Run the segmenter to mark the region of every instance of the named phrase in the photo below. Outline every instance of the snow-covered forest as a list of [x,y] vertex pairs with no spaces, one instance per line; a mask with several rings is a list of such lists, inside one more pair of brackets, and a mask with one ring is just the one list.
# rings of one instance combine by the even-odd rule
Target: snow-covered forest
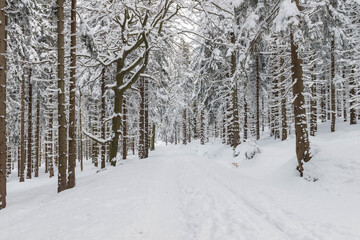
[[238,240],[284,239],[299,240],[360,240],[360,54],[360,0],[68,0],[0,0],[0,239],[54,239],[195,240],[199,239]]

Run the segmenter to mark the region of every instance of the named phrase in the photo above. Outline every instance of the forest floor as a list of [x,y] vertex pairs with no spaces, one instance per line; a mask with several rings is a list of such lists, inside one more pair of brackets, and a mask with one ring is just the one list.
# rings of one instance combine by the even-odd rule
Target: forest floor
[[85,171],[78,173],[76,188],[56,194],[57,178],[49,179],[44,173],[38,178],[20,184],[15,176],[10,177],[8,184],[8,207],[0,212],[0,240],[99,240],[206,240],[210,239],[223,240],[351,240],[360,239],[360,126],[348,126],[339,122],[337,132],[331,134],[327,125],[321,126],[317,137],[311,139],[313,159],[306,167],[308,181],[299,177],[296,169],[295,149],[293,137],[284,142],[265,137],[257,143],[262,151],[251,160],[234,158],[230,148],[221,144],[220,140],[212,140],[203,147],[197,141],[185,146],[166,146],[159,144],[155,152],[151,152],[148,159],[140,160],[133,156],[116,167],[99,172],[87,161]]

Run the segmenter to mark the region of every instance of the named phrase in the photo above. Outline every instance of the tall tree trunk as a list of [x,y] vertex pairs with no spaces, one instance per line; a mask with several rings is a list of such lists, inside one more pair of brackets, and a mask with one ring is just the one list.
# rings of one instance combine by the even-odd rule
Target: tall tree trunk
[[[321,93],[321,120],[322,122],[326,122],[326,84],[322,84]],[[323,79],[325,79],[325,73],[323,76]]]
[[52,178],[54,175],[54,166],[55,150],[54,143],[55,145],[54,132],[54,112],[53,99],[53,95],[52,93],[49,97],[50,114],[49,115],[49,128],[50,132],[49,133],[50,149],[49,154],[50,154],[49,161],[49,178]]
[[156,127],[154,122],[152,125],[151,138],[151,140],[150,151],[154,151],[155,149],[155,135]]
[[310,147],[307,129],[307,125],[305,105],[304,97],[303,93],[304,89],[303,80],[302,60],[298,57],[298,45],[295,43],[293,31],[290,32],[291,52],[292,73],[293,89],[293,95],[295,99],[293,100],[295,123],[296,147],[296,151],[298,163],[298,167],[297,168],[300,173],[300,176],[303,176],[303,163],[310,161]]
[[343,66],[342,75],[343,73],[343,82],[344,80],[343,87],[343,116],[344,122],[347,122],[347,93],[346,88],[347,84],[346,73],[346,66]]
[[[311,69],[311,78],[312,80],[311,91],[310,110],[311,114],[310,119],[311,117],[310,124],[310,134],[311,136],[315,136],[315,134],[317,131],[317,102],[316,97],[317,99],[316,93],[317,89],[316,88],[316,76],[314,73],[315,70],[316,72],[316,63]],[[313,59],[310,59],[310,61],[313,61]]]
[[[106,90],[105,75],[105,66],[102,70],[101,89],[101,138],[105,140],[106,136],[106,98],[105,94]],[[101,145],[101,169],[105,168],[106,162],[106,145],[105,143]],[[125,97],[124,100],[125,102]]]
[[186,127],[187,123],[187,113],[185,108],[183,111],[183,112],[182,131],[183,129],[183,144],[186,145],[187,143],[187,125]]
[[148,158],[149,148],[149,91],[148,80],[146,77],[144,80],[145,101],[144,118],[145,122],[144,120],[145,127],[144,125],[145,133],[145,149],[144,147],[145,154],[145,158]]
[[[98,108],[98,101],[96,98],[94,101],[94,109],[92,121],[92,131],[94,135],[98,136],[99,129],[98,126],[99,119],[98,114],[99,113]],[[93,162],[95,167],[98,167],[99,157],[99,143],[96,141],[92,140],[92,156]]]
[[335,41],[334,36],[331,42],[331,80],[330,84],[331,94],[331,132],[335,132],[336,111],[335,98],[335,82],[334,84],[335,78]]
[[[245,78],[244,81],[244,94],[243,98],[244,106],[244,124],[243,128],[244,132],[243,139],[244,137],[244,143],[248,138],[248,112],[247,95],[247,82]],[[255,123],[258,124],[258,123],[259,122]]]
[[75,178],[76,156],[76,39],[76,0],[71,0],[71,32],[70,55],[70,61],[71,59],[70,68],[70,90],[69,113],[69,145],[68,162],[69,160],[68,169],[68,179],[67,188],[72,188],[76,185]]
[[[116,166],[116,160],[118,149],[119,140],[120,132],[119,132],[121,124],[121,116],[122,110],[123,96],[122,92],[120,92],[118,88],[113,89],[115,93],[114,106],[114,115],[115,115],[112,119],[112,138],[109,149],[109,159],[111,166]],[[120,57],[117,61],[117,66],[116,85],[118,87],[123,85],[123,77],[120,73],[124,66],[124,61]]]
[[198,124],[197,119],[198,115],[197,108],[197,103],[198,102],[194,101],[193,106],[193,122],[192,120],[193,124],[192,125],[193,129],[193,133],[194,139],[198,139],[199,135],[198,137],[198,126],[197,126]]
[[[191,129],[191,118],[189,113],[188,120],[188,132],[187,137],[188,135],[188,143],[191,143],[191,136],[192,138]],[[154,137],[155,139],[155,136]]]
[[140,105],[139,127],[139,132],[140,130],[139,137],[139,141],[138,150],[139,158],[141,159],[145,158],[145,91],[144,84],[145,86],[145,81],[143,77],[140,78],[139,88],[141,100]]
[[82,104],[81,102],[82,98],[82,94],[80,90],[79,95],[79,126],[80,124],[79,128],[80,146],[80,167],[81,171],[83,171],[83,167],[84,149],[83,142],[82,125]]
[[37,177],[39,176],[39,172],[40,154],[40,117],[40,91],[38,91],[37,95],[36,120],[36,153],[35,170],[35,177]]
[[25,162],[26,158],[25,153],[25,69],[23,64],[22,68],[23,72],[22,71],[22,76],[21,95],[21,144],[20,149],[21,147],[20,153],[21,151],[20,157],[21,155],[20,162],[20,182],[24,182],[25,180]]
[[[239,120],[238,99],[238,91],[237,78],[235,74],[236,72],[237,64],[236,57],[236,53],[234,49],[231,56],[231,75],[234,85],[232,91],[232,123],[231,121],[232,129],[232,138],[233,136],[232,143],[232,147],[235,149],[240,143],[240,125]],[[233,32],[231,35],[231,41],[235,46],[235,35]]]
[[7,150],[6,127],[6,68],[7,70],[6,61],[7,37],[6,26],[7,22],[7,18],[5,10],[6,6],[6,0],[0,0],[0,209],[6,208],[6,194],[7,196],[6,188],[6,166]]
[[349,96],[350,102],[349,100],[350,116],[350,124],[352,125],[357,124],[356,113],[355,104],[356,106],[356,99],[355,101],[356,95],[356,90],[355,71],[355,67],[353,64],[351,67],[351,71],[349,83]]
[[57,4],[58,8],[57,10],[58,24],[57,28],[58,44],[57,49],[58,47],[58,173],[58,192],[65,190],[67,186],[67,179],[66,175],[67,167],[67,130],[66,126],[65,91],[65,81],[64,76],[65,72],[64,65],[64,56],[65,58],[64,49],[64,0],[57,0]]
[[[226,128],[227,132],[227,145],[233,146],[233,138],[232,121],[232,113],[233,109],[232,107],[231,96],[230,91],[232,90],[228,90],[229,92],[226,97],[226,108],[227,126]],[[201,116],[200,117],[201,119]]]
[[281,75],[280,79],[281,85],[281,107],[281,111],[282,129],[281,140],[283,141],[287,139],[287,128],[288,130],[287,122],[287,118],[286,99],[286,79],[284,73],[284,58],[282,57],[280,57],[280,61]]
[[201,110],[200,115],[200,141],[201,145],[204,145],[205,143],[205,118],[204,114],[205,116],[204,110]]
[[[273,58],[274,62],[273,75],[272,93],[271,110],[272,132],[275,139],[276,139],[280,138],[279,121],[279,101],[278,103],[279,95],[279,89],[278,68],[277,57],[275,53]],[[276,43],[276,38],[275,40],[275,45]]]
[[[260,56],[258,51],[256,48],[256,57],[255,61],[256,67],[256,140],[259,140],[260,138]],[[245,90],[246,92],[246,89]]]
[[125,160],[127,157],[127,141],[128,135],[127,130],[128,132],[127,119],[127,100],[125,96],[124,95],[123,102],[123,115],[122,113],[123,119],[123,132],[122,153],[122,158]]
[[226,111],[225,109],[221,110],[223,111],[222,122],[222,143],[225,144],[226,142]]
[[29,72],[29,77],[28,75],[29,80],[28,99],[28,136],[27,140],[28,145],[27,154],[28,152],[27,167],[27,179],[31,179],[32,177],[32,166],[33,162],[32,155],[32,88],[31,77],[32,71],[30,67]]

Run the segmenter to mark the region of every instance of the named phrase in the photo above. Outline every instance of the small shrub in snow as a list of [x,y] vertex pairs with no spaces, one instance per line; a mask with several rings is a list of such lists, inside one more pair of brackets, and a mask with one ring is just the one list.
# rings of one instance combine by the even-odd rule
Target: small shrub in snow
[[237,147],[234,151],[234,156],[237,157],[239,156],[242,159],[252,159],[256,156],[254,155],[261,153],[260,148],[255,142],[251,141],[247,141],[237,146]]

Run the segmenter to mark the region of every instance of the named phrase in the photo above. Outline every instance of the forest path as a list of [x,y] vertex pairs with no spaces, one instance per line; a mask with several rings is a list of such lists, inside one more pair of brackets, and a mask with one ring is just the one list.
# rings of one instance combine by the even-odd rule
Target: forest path
[[156,151],[151,153],[149,158],[141,160],[133,159],[127,160],[120,166],[97,173],[88,161],[87,171],[79,174],[76,188],[56,194],[56,178],[49,180],[44,174],[38,179],[19,184],[15,181],[9,181],[8,207],[0,212],[0,240],[10,239],[15,240],[46,240],[76,240],[80,239],[93,240],[103,239],[110,240],[229,240],[284,240],[306,240],[357,239],[333,225],[318,223],[309,219],[303,219],[278,203],[275,199],[286,198],[286,192],[273,188],[266,184],[246,176],[231,168],[227,168],[205,156],[200,156],[195,149],[184,146],[159,146]]

